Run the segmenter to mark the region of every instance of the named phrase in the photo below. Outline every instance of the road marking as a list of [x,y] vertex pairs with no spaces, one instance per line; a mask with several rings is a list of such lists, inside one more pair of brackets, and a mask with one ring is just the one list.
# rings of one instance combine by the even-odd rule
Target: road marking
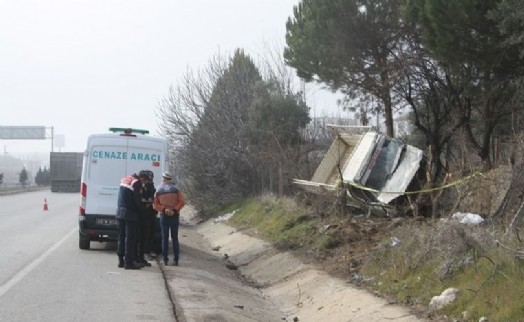
[[41,255],[28,265],[13,276],[10,280],[0,287],[0,298],[6,293],[26,276],[60,246],[74,233],[79,229],[76,227],[56,243]]

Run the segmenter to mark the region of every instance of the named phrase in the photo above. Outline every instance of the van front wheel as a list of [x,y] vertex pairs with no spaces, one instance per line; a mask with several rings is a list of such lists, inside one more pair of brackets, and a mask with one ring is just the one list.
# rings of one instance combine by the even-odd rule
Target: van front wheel
[[86,250],[90,248],[90,242],[89,238],[85,238],[81,236],[79,236],[79,248],[85,250]]

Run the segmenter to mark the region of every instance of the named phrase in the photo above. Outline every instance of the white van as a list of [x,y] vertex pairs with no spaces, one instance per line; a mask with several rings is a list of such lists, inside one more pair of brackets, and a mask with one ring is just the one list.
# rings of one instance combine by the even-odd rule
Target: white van
[[110,128],[110,133],[89,135],[87,142],[87,147],[84,155],[81,182],[81,197],[79,213],[79,249],[90,249],[90,241],[114,241],[117,237],[117,229],[115,217],[120,181],[122,177],[144,170],[153,171],[155,187],[161,184],[161,173],[168,170],[168,145],[165,139],[148,136],[149,131],[125,128]]

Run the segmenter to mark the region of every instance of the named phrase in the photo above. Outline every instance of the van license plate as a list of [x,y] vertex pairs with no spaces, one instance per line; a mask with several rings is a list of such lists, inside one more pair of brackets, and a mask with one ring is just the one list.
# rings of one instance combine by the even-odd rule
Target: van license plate
[[103,225],[116,225],[116,219],[111,219],[97,218],[96,220],[96,224]]

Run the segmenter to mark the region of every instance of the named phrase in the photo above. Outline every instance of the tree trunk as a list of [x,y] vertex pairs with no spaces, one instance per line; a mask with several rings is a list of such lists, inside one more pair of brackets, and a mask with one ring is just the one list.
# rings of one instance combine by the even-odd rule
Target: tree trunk
[[394,129],[392,111],[392,107],[391,96],[389,91],[388,89],[387,93],[384,93],[385,96],[383,100],[384,106],[385,118],[385,122],[387,134],[388,137],[394,138],[395,132],[394,134]]
[[273,191],[274,180],[273,175],[273,167],[269,167],[269,192],[272,193]]
[[279,197],[282,197],[284,193],[283,190],[283,178],[282,163],[283,162],[279,161]]
[[380,75],[381,81],[381,90],[380,97],[384,106],[385,121],[387,136],[394,138],[393,115],[392,108],[391,89],[389,75],[387,69],[387,57],[382,59],[380,64],[383,70]]

